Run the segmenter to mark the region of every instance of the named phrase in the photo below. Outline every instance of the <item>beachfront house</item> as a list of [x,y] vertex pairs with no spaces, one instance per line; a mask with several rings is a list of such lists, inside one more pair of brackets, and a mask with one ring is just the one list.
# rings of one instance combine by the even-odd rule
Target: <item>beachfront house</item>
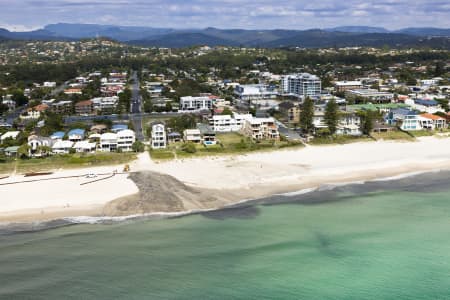
[[271,117],[265,118],[254,118],[245,121],[244,125],[241,131],[241,133],[255,140],[264,140],[262,139],[278,140],[280,136],[278,130],[275,120]]
[[201,143],[201,133],[199,129],[185,129],[183,133],[184,141],[186,142]]
[[74,144],[73,142],[69,141],[68,141],[59,140],[55,142],[52,147],[52,152],[55,154],[69,154]]
[[135,133],[133,130],[127,129],[126,130],[122,130],[117,133],[117,149],[120,151],[124,152],[128,152],[132,151],[132,146],[135,142],[136,140]]
[[151,135],[151,145],[152,149],[165,149],[167,146],[167,137],[165,128],[165,124],[161,122],[156,122],[152,124]]
[[85,130],[83,129],[73,129],[69,131],[67,135],[68,135],[68,140],[72,142],[78,142],[84,140],[85,136]]
[[216,135],[214,131],[206,124],[198,123],[197,126],[197,128],[200,132],[201,137],[203,144],[207,146],[210,145],[214,145],[217,143],[216,139]]
[[237,132],[241,130],[243,126],[245,121],[252,118],[252,114],[243,114],[233,113],[233,115],[216,115],[212,116],[209,120],[209,124],[213,131],[218,132]]
[[417,131],[425,129],[423,128],[420,116],[416,114],[409,114],[411,115],[406,115],[402,121],[401,127],[400,125],[401,130],[408,131]]
[[29,155],[29,156],[38,157],[40,157],[47,154],[51,151],[51,147],[53,146],[54,142],[54,140],[49,137],[44,137],[36,135],[31,135],[28,137]]
[[446,118],[445,118],[435,115],[427,113],[424,113],[419,116],[421,120],[422,126],[424,129],[431,130],[441,130],[447,128],[447,123]]
[[113,152],[117,151],[118,142],[118,138],[116,133],[105,133],[101,135],[100,140],[100,150],[104,152]]
[[77,141],[73,147],[77,153],[94,153],[96,149],[96,143],[94,143],[87,141],[79,141],[78,143]]

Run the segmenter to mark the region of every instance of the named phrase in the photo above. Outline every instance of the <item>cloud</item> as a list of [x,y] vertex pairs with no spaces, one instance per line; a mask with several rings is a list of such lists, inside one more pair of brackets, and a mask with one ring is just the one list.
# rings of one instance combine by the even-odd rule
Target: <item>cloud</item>
[[450,27],[450,20],[448,16],[450,9],[450,2],[442,0],[417,0],[413,1],[399,0],[383,0],[379,1],[357,0],[323,0],[319,1],[301,0],[262,0],[258,1],[226,0],[151,0],[147,1],[103,0],[25,0],[21,1],[9,0],[0,0],[0,19],[4,27],[16,30],[41,26],[51,23],[63,22],[72,23],[93,23],[123,25],[139,25],[157,27],[187,28],[212,26],[223,28],[275,28],[300,29],[349,25],[384,26],[391,29],[403,27],[421,27],[425,26],[442,27]]

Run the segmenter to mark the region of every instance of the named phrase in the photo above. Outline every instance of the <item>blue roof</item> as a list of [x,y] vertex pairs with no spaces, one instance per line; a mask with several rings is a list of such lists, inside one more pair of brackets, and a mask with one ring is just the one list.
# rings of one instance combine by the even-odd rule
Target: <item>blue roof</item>
[[68,134],[69,135],[83,135],[85,134],[85,130],[83,129],[73,129],[69,131]]
[[65,134],[65,132],[59,131],[54,133],[50,136],[53,138],[63,138]]
[[122,124],[115,124],[117,125],[113,125],[111,129],[111,131],[116,132],[117,132],[128,129],[128,125]]
[[438,102],[434,100],[425,100],[417,99],[419,100],[414,100],[415,103],[418,104],[425,106],[437,106],[438,104]]

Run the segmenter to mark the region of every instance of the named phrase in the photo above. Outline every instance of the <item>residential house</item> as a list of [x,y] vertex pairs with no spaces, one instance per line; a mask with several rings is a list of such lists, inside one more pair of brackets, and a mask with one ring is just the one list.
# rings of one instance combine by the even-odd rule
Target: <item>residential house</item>
[[78,143],[77,141],[73,147],[77,153],[91,153],[95,152],[97,144],[87,141],[79,141]]
[[49,137],[44,137],[36,135],[31,135],[28,137],[29,153],[30,156],[39,157],[43,155],[48,154],[46,151],[43,151],[43,147],[47,147],[51,149],[54,143],[54,140]]
[[52,152],[55,154],[69,154],[74,144],[73,142],[69,141],[68,141],[59,140],[55,142],[52,147]]
[[197,128],[200,132],[201,137],[203,144],[207,146],[210,145],[214,145],[217,143],[216,138],[216,133],[206,124],[198,123],[197,126]]
[[167,134],[168,139],[169,143],[173,143],[180,142],[182,139],[182,135],[178,132],[171,132]]
[[104,124],[95,124],[97,125],[93,125],[90,129],[91,132],[96,134],[100,134],[105,133],[108,129],[108,127]]
[[89,100],[84,100],[86,101],[81,101],[75,104],[75,110],[76,114],[81,115],[89,115],[93,113],[93,110],[94,106],[93,105],[93,101]]
[[114,124],[116,125],[112,125],[111,131],[114,133],[117,133],[123,130],[127,130],[128,129],[128,125],[124,124]]
[[117,149],[120,151],[125,152],[129,152],[133,150],[132,147],[136,140],[135,132],[133,130],[125,129],[127,130],[122,130],[117,133]]
[[244,135],[248,136],[255,140],[271,139],[278,140],[280,135],[279,136],[278,128],[275,121],[271,116],[267,118],[254,118],[245,121],[244,125],[241,131]]
[[201,143],[201,133],[199,129],[187,129],[183,131],[184,141],[186,142]]
[[245,120],[253,118],[251,114],[241,114],[233,113],[233,115],[216,115],[212,116],[209,120],[209,124],[214,132],[236,132],[241,130],[244,124]]
[[[349,135],[358,136],[362,135],[361,126],[361,120],[359,116],[355,113],[351,112],[339,111],[339,118],[337,126],[337,129],[335,134],[340,135]],[[316,130],[325,129],[329,128],[325,121],[325,107],[321,106],[316,106],[315,109],[313,119],[313,125]]]
[[83,129],[72,129],[67,133],[68,137],[68,140],[72,142],[76,142],[84,140],[85,136],[85,130]]
[[167,146],[167,137],[165,128],[165,124],[161,122],[156,122],[152,124],[151,135],[151,145],[152,149],[165,149]]
[[39,119],[42,113],[46,111],[49,107],[47,104],[40,104],[38,105],[27,109],[26,114],[20,116],[21,119]]
[[72,113],[73,109],[73,102],[71,101],[60,101],[58,102],[53,102],[50,107],[50,111],[57,114],[64,115],[68,115]]
[[423,113],[425,114],[420,114],[421,122],[422,122],[422,126],[424,129],[433,130],[438,130],[447,128],[447,123],[446,118],[445,118],[435,115],[427,113]]
[[12,146],[5,148],[3,151],[7,157],[12,157],[17,156],[19,148],[21,147],[18,146]]
[[419,115],[415,114],[409,114],[411,115],[406,115],[402,121],[401,127],[400,125],[401,130],[408,131],[416,131],[423,130],[422,121]]
[[64,138],[65,134],[65,132],[59,131],[54,133],[49,137],[53,140],[62,140]]
[[100,150],[104,152],[113,152],[117,151],[118,147],[118,138],[116,133],[105,133],[101,135],[100,140]]
[[9,131],[0,136],[0,143],[4,143],[6,139],[11,139],[16,140],[18,136],[20,133],[20,131]]
[[405,104],[409,105],[412,108],[421,112],[425,112],[430,114],[434,114],[438,112],[441,112],[445,113],[445,111],[436,100],[426,100],[418,99],[412,100],[410,99],[405,101]]
[[112,96],[108,97],[103,97],[93,98],[91,101],[93,102],[93,106],[94,110],[100,111],[103,113],[112,113],[116,108],[118,104],[119,98],[118,96]]
[[82,90],[79,88],[71,88],[64,90],[64,94],[69,95],[80,95],[82,94]]

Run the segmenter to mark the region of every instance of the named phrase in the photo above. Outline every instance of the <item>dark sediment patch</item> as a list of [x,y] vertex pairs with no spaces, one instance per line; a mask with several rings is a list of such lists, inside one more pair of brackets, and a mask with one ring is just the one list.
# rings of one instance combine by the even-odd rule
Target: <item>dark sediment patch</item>
[[110,216],[120,216],[138,214],[145,214],[157,212],[180,212],[219,208],[224,206],[229,200],[231,195],[224,196],[219,190],[212,191],[190,187],[171,176],[154,172],[147,171],[145,172],[139,172],[130,174],[130,178],[138,187],[139,193],[135,195],[120,198],[109,203],[103,209],[104,214]]

